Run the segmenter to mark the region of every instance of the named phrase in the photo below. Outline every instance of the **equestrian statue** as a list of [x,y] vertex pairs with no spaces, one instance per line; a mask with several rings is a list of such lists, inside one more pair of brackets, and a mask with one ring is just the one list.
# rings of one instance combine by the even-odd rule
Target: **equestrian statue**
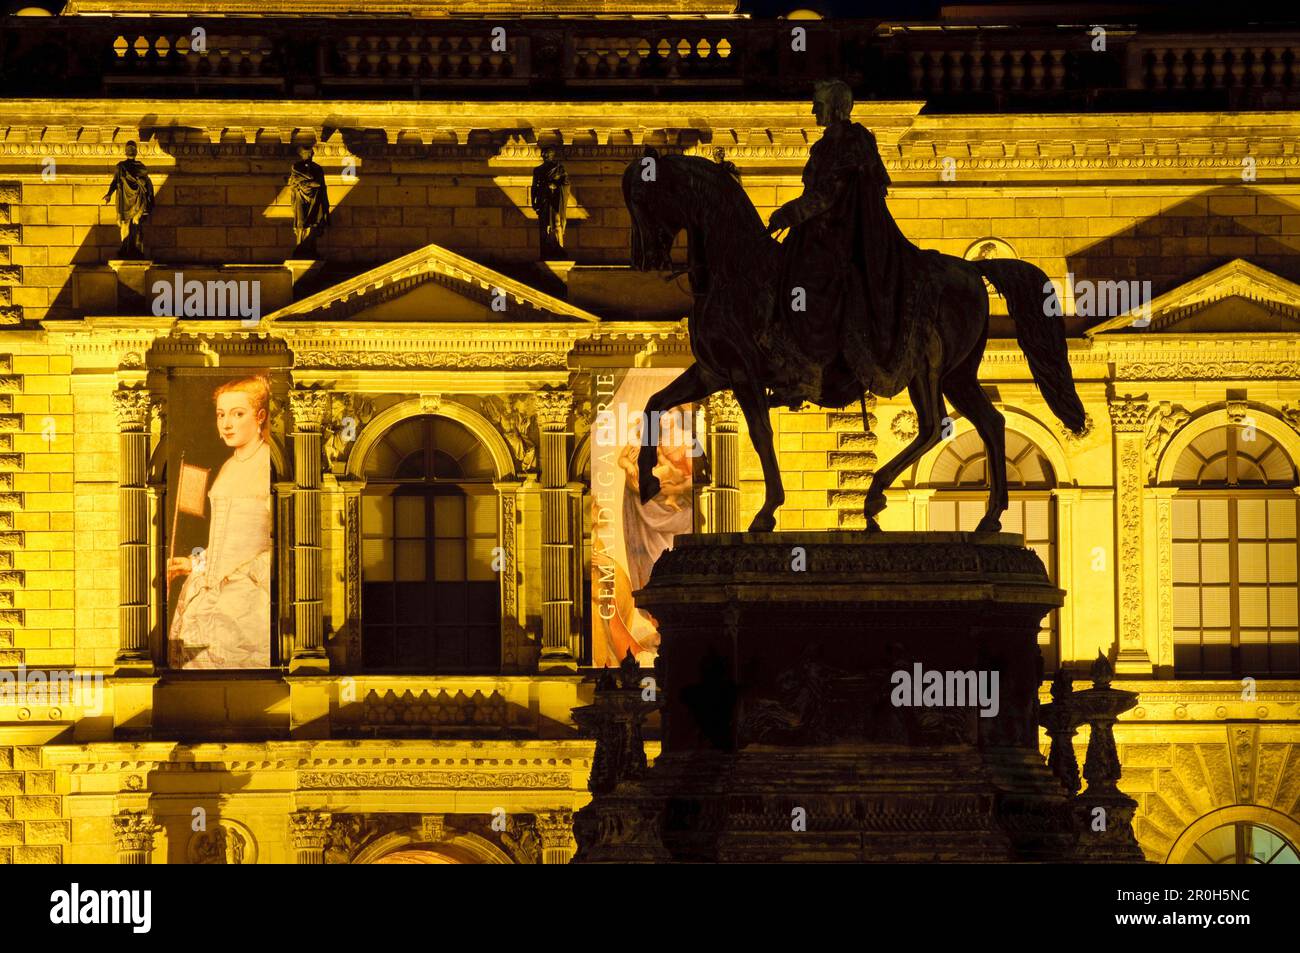
[[[942,437],[946,399],[973,423],[986,448],[990,486],[988,507],[976,531],[995,532],[1008,505],[1003,418],[978,383],[978,370],[987,341],[989,309],[985,278],[1005,299],[1033,378],[1053,413],[1074,433],[1084,430],[1085,413],[1072,379],[1063,324],[1054,288],[1042,270],[1024,261],[1003,259],[970,261],[915,246],[901,233],[885,202],[890,180],[870,131],[849,119],[854,101],[848,85],[835,80],[818,83],[812,112],[826,133],[811,147],[802,195],[773,212],[767,228],[739,183],[724,165],[701,157],[659,153],[650,147],[625,170],[621,186],[631,218],[631,264],[639,270],[672,270],[671,251],[678,234],[687,233],[687,275],[695,301],[687,323],[695,363],[647,402],[646,419],[725,389],[734,392],[762,467],[766,496],[748,531],[771,532],[784,497],[768,408],[815,404],[840,409],[861,400],[865,425],[865,393],[891,397],[906,387],[919,422],[916,438],[874,474],[864,504],[867,529],[880,530],[876,517],[886,506],[885,490]],[[642,503],[657,496],[656,449],[648,435],[637,456]],[[771,234],[789,229],[784,243]]]

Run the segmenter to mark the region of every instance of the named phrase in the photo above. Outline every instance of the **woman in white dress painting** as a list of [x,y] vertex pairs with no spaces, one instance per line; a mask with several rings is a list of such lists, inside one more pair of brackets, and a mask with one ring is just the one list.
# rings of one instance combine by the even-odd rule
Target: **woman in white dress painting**
[[271,522],[269,426],[269,383],[263,376],[222,383],[214,392],[217,432],[232,454],[222,466],[208,493],[210,516],[208,545],[201,555],[172,557],[167,564],[167,583],[184,576],[169,634],[169,665],[174,668],[201,669],[233,669],[264,668],[270,666]]

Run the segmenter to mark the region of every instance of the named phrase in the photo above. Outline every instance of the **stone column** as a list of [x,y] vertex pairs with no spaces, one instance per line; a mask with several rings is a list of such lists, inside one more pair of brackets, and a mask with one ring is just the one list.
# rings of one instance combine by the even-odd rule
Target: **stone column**
[[155,834],[162,829],[151,814],[144,812],[135,812],[123,811],[113,817],[113,832],[119,865],[151,865]]
[[913,530],[919,532],[928,531],[930,527],[929,514],[929,508],[930,502],[936,491],[934,488],[909,488],[906,493],[912,506],[913,520]]
[[572,647],[572,593],[569,576],[572,551],[568,513],[567,448],[567,425],[572,405],[572,393],[567,390],[539,391],[535,397],[540,440],[540,462],[542,530],[543,641],[539,669],[577,669]]
[[562,809],[557,811],[541,812],[536,813],[536,825],[541,844],[541,864],[568,864],[576,851],[576,844],[573,837],[573,814],[571,810]]
[[150,538],[148,468],[151,395],[144,389],[114,391],[113,397],[119,432],[120,459],[119,506],[119,646],[116,661],[117,668],[150,671],[153,667],[149,639]]
[[323,628],[321,522],[322,427],[330,408],[328,393],[323,391],[296,389],[289,393],[293,426],[294,476],[293,512],[294,516],[294,649],[290,665],[290,671],[323,671],[329,668],[323,644]]
[[709,457],[712,475],[712,485],[708,491],[709,501],[707,513],[709,531],[721,533],[740,532],[740,469],[738,423],[740,416],[739,406],[731,392],[723,391],[710,396],[705,403],[707,419]]
[[1174,658],[1173,639],[1173,602],[1174,588],[1173,575],[1172,500],[1177,491],[1175,487],[1156,487],[1150,491],[1154,498],[1156,511],[1157,565],[1157,624],[1158,634],[1155,663],[1160,677],[1173,677]]
[[330,829],[332,825],[332,815],[326,812],[298,811],[289,815],[290,837],[295,854],[295,863],[300,864],[324,864],[324,850],[328,843]]
[[[1074,540],[1074,522],[1077,504],[1081,498],[1081,491],[1077,488],[1058,488],[1051,490],[1056,503],[1057,555],[1057,585],[1070,593],[1081,593],[1085,590],[1075,577]],[[1079,599],[1067,596],[1066,604],[1058,612],[1058,637],[1057,654],[1058,666],[1062,666],[1076,655],[1075,638],[1075,614]]]
[[584,602],[583,579],[587,569],[584,565],[584,507],[591,505],[585,484],[571,481],[568,485],[569,497],[569,512],[572,558],[570,564],[570,590],[573,594],[571,622],[572,640],[572,652],[576,660],[590,656],[581,642],[585,616],[590,612],[590,606]]
[[1143,569],[1142,565],[1144,461],[1145,430],[1150,408],[1144,399],[1126,396],[1112,398],[1109,403],[1114,439],[1114,456],[1117,523],[1117,545],[1115,563],[1118,586],[1118,650],[1115,669],[1120,675],[1151,675],[1152,665],[1143,640]]

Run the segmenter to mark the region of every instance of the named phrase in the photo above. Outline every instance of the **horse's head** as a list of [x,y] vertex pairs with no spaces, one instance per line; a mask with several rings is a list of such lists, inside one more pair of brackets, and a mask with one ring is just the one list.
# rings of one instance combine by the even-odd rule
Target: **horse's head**
[[662,155],[652,147],[647,147],[643,155],[629,163],[622,177],[623,196],[631,217],[631,266],[639,270],[671,270],[671,251],[678,234],[684,229],[691,230],[693,242],[698,230],[708,228],[713,221],[725,220],[738,226],[743,223],[746,210],[752,219],[748,224],[766,234],[761,222],[744,192],[725,166],[697,156]]
[[671,250],[677,236],[685,225],[679,213],[673,191],[667,180],[670,174],[667,160],[651,147],[647,147],[643,156],[632,161],[625,170],[622,181],[624,199],[631,217],[631,267],[643,271],[671,269]]

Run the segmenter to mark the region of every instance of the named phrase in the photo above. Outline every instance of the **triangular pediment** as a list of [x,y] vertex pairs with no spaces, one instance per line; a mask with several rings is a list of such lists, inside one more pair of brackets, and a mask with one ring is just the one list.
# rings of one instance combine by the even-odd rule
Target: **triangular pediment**
[[599,317],[479,263],[437,245],[430,245],[290,304],[266,317],[269,323],[324,320],[359,324],[369,322],[475,323],[555,322],[598,323]]
[[1105,319],[1085,332],[1089,336],[1104,333],[1247,333],[1294,332],[1300,329],[1300,285],[1243,259],[1235,259],[1150,300],[1149,309],[1135,307],[1121,315]]

